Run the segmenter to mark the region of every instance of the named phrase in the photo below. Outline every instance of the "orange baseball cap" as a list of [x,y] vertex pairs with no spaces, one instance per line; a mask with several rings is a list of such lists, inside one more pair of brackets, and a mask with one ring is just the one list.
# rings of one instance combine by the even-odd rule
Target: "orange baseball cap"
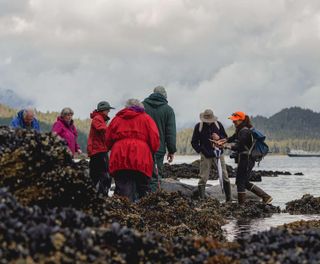
[[229,117],[227,118],[230,119],[233,121],[239,120],[241,121],[245,120],[246,114],[244,112],[238,111],[236,112],[235,112]]

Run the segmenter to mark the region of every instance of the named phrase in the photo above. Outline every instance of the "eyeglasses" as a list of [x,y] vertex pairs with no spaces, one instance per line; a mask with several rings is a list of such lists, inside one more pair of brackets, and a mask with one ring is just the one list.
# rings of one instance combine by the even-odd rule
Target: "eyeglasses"
[[241,117],[239,114],[235,113],[233,113],[232,116],[237,117]]

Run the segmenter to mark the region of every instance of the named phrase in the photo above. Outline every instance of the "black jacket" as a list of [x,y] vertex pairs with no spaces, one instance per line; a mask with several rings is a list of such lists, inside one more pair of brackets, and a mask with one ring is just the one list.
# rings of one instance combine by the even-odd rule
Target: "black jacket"
[[235,134],[228,138],[228,143],[229,143],[235,142],[236,143],[232,148],[232,150],[237,152],[240,153],[246,151],[251,148],[251,147],[253,143],[252,135],[251,131],[248,127],[244,126],[242,127],[240,127],[237,129]]
[[210,123],[203,123],[203,127],[201,131],[199,131],[200,123],[196,124],[195,128],[194,129],[191,144],[194,150],[198,153],[202,153],[206,158],[210,158],[215,157],[214,150],[212,143],[209,139],[212,139],[212,134],[215,133],[219,135],[220,139],[225,138],[227,138],[227,135],[223,126],[219,121],[218,123],[220,128],[218,128],[214,123],[208,124]]

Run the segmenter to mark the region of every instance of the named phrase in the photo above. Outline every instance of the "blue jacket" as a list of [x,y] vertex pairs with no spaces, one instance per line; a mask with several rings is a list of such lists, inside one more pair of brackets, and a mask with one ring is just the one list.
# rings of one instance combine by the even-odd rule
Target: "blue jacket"
[[[15,128],[27,128],[27,127],[23,119],[23,111],[25,110],[22,110],[18,112],[17,117],[13,118],[10,125],[11,126]],[[40,127],[39,122],[35,117],[31,123],[31,127],[39,132],[40,132]]]

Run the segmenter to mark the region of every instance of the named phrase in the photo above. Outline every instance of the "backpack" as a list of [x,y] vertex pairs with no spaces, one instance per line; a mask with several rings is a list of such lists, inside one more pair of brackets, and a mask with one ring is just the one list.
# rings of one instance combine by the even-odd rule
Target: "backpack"
[[253,141],[252,140],[253,143],[250,149],[248,149],[248,153],[252,158],[255,162],[259,162],[268,154],[269,150],[269,148],[265,141],[266,136],[258,130],[254,128],[252,128],[250,129]]

